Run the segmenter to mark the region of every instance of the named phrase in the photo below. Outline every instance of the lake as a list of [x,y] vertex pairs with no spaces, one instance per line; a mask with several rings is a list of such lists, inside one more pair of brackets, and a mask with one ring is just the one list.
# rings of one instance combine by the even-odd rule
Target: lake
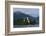
[[20,28],[31,27],[39,27],[39,24],[34,24],[36,25],[14,25],[14,28]]

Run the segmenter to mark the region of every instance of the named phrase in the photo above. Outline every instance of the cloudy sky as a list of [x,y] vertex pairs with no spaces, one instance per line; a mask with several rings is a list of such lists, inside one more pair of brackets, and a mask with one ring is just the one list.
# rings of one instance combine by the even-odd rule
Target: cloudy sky
[[20,11],[21,11],[21,13],[27,14],[31,16],[35,17],[39,16],[39,9],[37,8],[13,8],[13,12]]

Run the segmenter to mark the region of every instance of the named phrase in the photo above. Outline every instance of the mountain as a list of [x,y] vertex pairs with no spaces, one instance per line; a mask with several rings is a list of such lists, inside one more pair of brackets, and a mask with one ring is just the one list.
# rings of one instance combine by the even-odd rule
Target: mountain
[[[20,23],[20,24],[24,24],[23,20],[25,17],[26,22],[27,20],[27,16],[28,18],[30,22],[30,23],[35,24],[39,24],[39,15],[38,17],[34,17],[26,14],[19,11],[17,11],[13,13],[14,21],[14,25],[16,25]],[[24,23],[29,24],[27,22]],[[16,21],[16,19],[17,19],[17,20]]]
[[26,14],[19,12],[21,11],[15,11],[17,12],[13,12],[15,13],[13,14],[16,19],[25,18],[29,17],[27,18],[33,18],[33,17]]

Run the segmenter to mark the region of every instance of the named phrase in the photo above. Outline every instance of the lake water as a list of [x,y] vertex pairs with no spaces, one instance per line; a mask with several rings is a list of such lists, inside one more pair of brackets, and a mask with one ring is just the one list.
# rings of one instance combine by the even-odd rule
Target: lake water
[[34,24],[36,25],[14,25],[14,28],[20,28],[31,27],[39,27],[39,24]]

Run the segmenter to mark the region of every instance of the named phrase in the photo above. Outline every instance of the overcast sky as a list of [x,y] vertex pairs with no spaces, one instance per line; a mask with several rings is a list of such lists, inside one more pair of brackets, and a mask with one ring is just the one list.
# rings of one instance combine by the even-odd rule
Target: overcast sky
[[21,11],[21,13],[27,14],[31,16],[35,17],[39,16],[39,9],[37,8],[38,9],[34,8],[13,8],[13,12],[20,11]]

